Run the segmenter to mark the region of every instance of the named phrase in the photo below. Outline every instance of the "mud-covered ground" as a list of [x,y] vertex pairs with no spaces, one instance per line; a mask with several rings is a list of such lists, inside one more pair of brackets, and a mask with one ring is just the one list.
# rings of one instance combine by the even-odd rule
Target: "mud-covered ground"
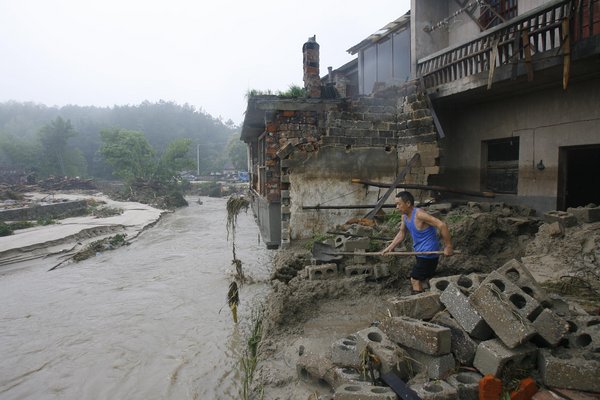
[[[304,399],[331,398],[331,389],[326,384],[303,379],[296,372],[296,363],[301,354],[328,355],[331,344],[341,338],[380,321],[388,316],[385,301],[390,297],[410,294],[410,289],[407,277],[414,261],[413,257],[369,257],[368,262],[386,262],[390,265],[391,276],[377,280],[371,280],[363,276],[347,278],[340,274],[337,279],[318,281],[306,280],[301,271],[311,263],[311,253],[300,244],[296,248],[279,252],[274,261],[271,293],[265,304],[263,337],[259,349],[259,360],[253,383],[255,397],[269,399]],[[447,222],[451,231],[454,247],[462,253],[441,259],[437,276],[476,272],[490,272],[514,258],[521,260],[548,290],[559,293],[578,303],[590,314],[598,313],[600,304],[600,223],[580,223],[576,226],[559,229],[535,216],[532,210],[521,207],[509,207],[499,203],[472,203],[460,206],[438,205],[427,210]],[[386,218],[373,227],[357,225],[338,226],[333,230],[377,236],[393,236],[397,229],[397,218]],[[385,242],[372,239],[370,252],[382,248]],[[409,250],[411,243],[407,243],[399,250]],[[345,263],[353,263],[344,259],[339,267],[340,272]]]

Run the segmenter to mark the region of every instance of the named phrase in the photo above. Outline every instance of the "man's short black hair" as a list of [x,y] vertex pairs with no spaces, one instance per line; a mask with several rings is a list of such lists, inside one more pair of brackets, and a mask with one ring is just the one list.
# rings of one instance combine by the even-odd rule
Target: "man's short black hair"
[[399,198],[406,203],[409,203],[410,205],[414,205],[414,198],[412,194],[410,192],[406,191],[401,191],[396,194],[396,198]]

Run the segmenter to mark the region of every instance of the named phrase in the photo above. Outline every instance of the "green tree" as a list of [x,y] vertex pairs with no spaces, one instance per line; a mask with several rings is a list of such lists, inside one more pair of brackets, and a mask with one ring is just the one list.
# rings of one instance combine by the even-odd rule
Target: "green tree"
[[67,155],[68,151],[67,143],[69,139],[77,135],[69,119],[64,121],[60,116],[54,120],[42,127],[39,133],[39,139],[42,146],[43,158],[45,163],[46,171],[51,174],[67,176],[67,158],[72,161],[78,158]]
[[237,134],[232,135],[227,144],[227,151],[228,157],[234,167],[238,170],[247,170],[248,165],[247,156],[247,147],[245,143],[240,140],[240,134],[236,133]]
[[167,183],[174,182],[179,171],[193,167],[193,159],[189,157],[191,141],[190,139],[176,139],[169,143],[162,155],[158,157],[142,132],[117,129],[101,131],[102,144],[100,151],[106,162],[113,167],[114,173],[128,183],[139,181],[148,183],[153,182]]
[[100,148],[100,152],[108,164],[113,168],[114,174],[127,182],[131,182],[135,180],[149,181],[154,172],[154,151],[150,145],[142,132],[118,129],[101,130],[102,144]]
[[12,168],[25,171],[38,170],[40,169],[40,164],[39,155],[41,151],[39,143],[31,140],[19,138],[7,133],[0,132],[0,163],[4,164]]

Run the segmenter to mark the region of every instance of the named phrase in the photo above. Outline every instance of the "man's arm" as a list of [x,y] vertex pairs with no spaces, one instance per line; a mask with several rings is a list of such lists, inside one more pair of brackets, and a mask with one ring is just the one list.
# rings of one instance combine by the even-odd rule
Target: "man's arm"
[[446,223],[422,210],[420,210],[415,217],[424,223],[435,227],[439,231],[441,236],[444,243],[444,255],[449,256],[453,255],[453,247],[450,233],[448,227]]
[[403,215],[400,228],[397,234],[392,241],[385,249],[381,251],[381,254],[385,254],[389,252],[394,250],[404,239],[406,230],[406,227],[404,221],[404,217]]

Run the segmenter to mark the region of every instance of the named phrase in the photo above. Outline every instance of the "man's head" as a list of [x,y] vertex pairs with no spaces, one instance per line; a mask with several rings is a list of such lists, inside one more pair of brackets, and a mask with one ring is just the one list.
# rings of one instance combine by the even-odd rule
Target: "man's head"
[[397,209],[405,215],[414,205],[414,199],[413,195],[409,192],[405,191],[400,191],[402,192],[397,193],[395,201]]

